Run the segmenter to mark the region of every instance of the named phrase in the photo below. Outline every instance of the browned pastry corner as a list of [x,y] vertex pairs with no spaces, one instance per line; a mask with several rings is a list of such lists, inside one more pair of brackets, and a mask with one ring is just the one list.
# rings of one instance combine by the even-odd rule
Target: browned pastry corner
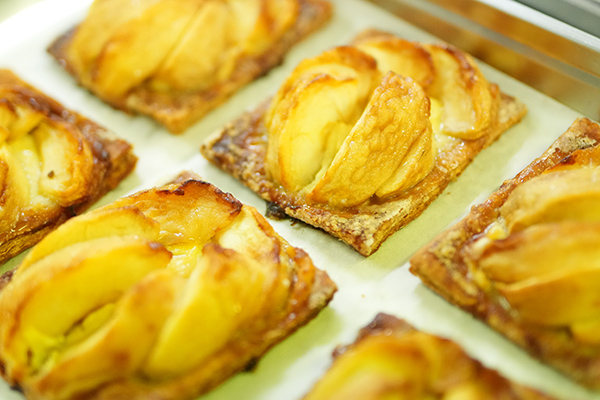
[[10,71],[0,69],[0,137],[2,142],[0,148],[0,264],[35,244],[67,219],[82,212],[113,188],[134,169],[137,159],[133,154],[131,145],[125,141],[117,138],[102,127],[74,112],[66,109],[60,104],[21,80]]
[[243,86],[280,64],[287,51],[302,39],[326,23],[331,17],[333,7],[325,0],[160,0],[156,1],[96,0],[92,5],[86,19],[76,27],[58,38],[48,50],[81,85],[112,106],[127,112],[148,115],[173,133],[181,133],[227,99]]
[[266,351],[312,319],[331,299],[337,288],[326,273],[316,268],[307,254],[286,242],[254,208],[246,206],[207,182],[192,179],[187,175],[174,183],[137,193],[69,220],[34,247],[15,271],[3,277],[0,298],[0,371],[10,385],[19,389],[30,399],[58,400],[77,399],[193,399],[254,364]]
[[427,285],[449,301],[482,320],[541,360],[588,387],[600,390],[600,297],[598,288],[600,263],[600,125],[584,118],[578,120],[547,150],[514,178],[507,181],[483,203],[474,207],[466,217],[415,254],[409,269]]
[[215,134],[202,146],[201,151],[206,158],[238,179],[283,213],[324,230],[355,248],[361,254],[367,256],[375,252],[390,235],[416,218],[462,172],[475,156],[525,115],[526,107],[516,99],[501,92],[497,85],[488,83],[471,57],[452,47],[411,42],[380,31],[368,30],[359,35],[350,46],[341,46],[301,62],[279,89],[274,98],[240,117]]
[[483,400],[550,400],[550,397],[511,381],[507,379],[468,356],[459,346],[452,341],[416,330],[405,321],[386,314],[378,314],[372,323],[362,329],[354,343],[336,350],[332,366],[315,385],[304,400],[380,400],[393,398],[411,400],[430,399]]

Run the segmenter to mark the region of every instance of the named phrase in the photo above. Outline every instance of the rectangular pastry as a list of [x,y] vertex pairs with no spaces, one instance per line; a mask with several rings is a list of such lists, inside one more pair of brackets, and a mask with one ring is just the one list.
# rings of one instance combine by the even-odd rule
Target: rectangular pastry
[[0,264],[32,246],[67,219],[82,212],[113,188],[134,169],[137,159],[133,154],[131,145],[115,136],[102,127],[63,106],[23,81],[9,70],[0,69]]
[[148,115],[174,133],[182,132],[245,85],[280,63],[288,50],[303,38],[322,26],[331,17],[331,5],[325,0],[178,0],[140,1],[118,0],[102,1],[98,0],[93,3],[85,20],[75,28],[58,38],[48,50],[79,83],[111,106],[128,112]]
[[484,202],[476,206],[458,223],[441,234],[412,257],[410,270],[428,286],[452,303],[479,318],[536,357],[588,387],[600,390],[600,297],[598,288],[600,265],[600,126],[586,118],[577,120],[539,157],[512,179],[508,180]]
[[497,371],[487,368],[469,356],[454,342],[415,329],[406,322],[386,314],[378,314],[374,321],[360,331],[357,339],[352,344],[336,349],[331,367],[303,400],[365,400],[404,399],[408,400],[423,399],[467,400],[550,400],[550,397],[511,381],[500,375]]
[[202,147],[202,154],[209,160],[238,179],[266,200],[276,213],[289,215],[328,232],[355,248],[361,254],[367,256],[376,251],[385,239],[415,218],[462,172],[475,156],[525,115],[526,107],[518,100],[500,91],[497,85],[488,82],[470,56],[451,46],[411,42],[377,30],[369,30],[360,34],[350,46],[341,46],[301,62],[282,85],[274,98],[240,117],[212,136]]
[[261,355],[314,317],[332,298],[336,287],[326,273],[316,268],[307,254],[283,240],[254,208],[245,205],[208,183],[184,174],[174,183],[134,194],[68,221],[34,247],[15,271],[5,274],[0,295],[0,373],[10,385],[19,389],[30,399],[192,399],[212,389],[234,374],[252,366]]

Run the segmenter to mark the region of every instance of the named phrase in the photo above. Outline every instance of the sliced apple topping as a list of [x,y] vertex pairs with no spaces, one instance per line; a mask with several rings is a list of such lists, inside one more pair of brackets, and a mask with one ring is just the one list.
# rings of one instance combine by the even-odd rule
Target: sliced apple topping
[[441,101],[443,106],[442,123],[442,133],[463,139],[476,139],[482,136],[495,117],[498,105],[499,88],[495,85],[488,83],[478,67],[469,55],[459,51],[449,46],[425,45],[434,62],[436,74],[431,86],[427,90],[428,95]]
[[333,155],[362,113],[378,77],[378,73],[374,59],[366,54],[352,47],[338,47],[312,59],[301,62],[278,91],[265,117],[265,124],[269,133],[269,138],[266,159],[266,171],[287,189],[293,191],[298,191],[313,181],[316,175],[323,165],[323,160]]
[[363,114],[346,138],[322,177],[317,177],[316,184],[306,195],[309,200],[345,207],[362,203],[374,195],[385,197],[411,187],[429,173],[433,165],[432,134],[429,118],[429,101],[421,87],[413,81],[390,72],[384,78],[367,105]]

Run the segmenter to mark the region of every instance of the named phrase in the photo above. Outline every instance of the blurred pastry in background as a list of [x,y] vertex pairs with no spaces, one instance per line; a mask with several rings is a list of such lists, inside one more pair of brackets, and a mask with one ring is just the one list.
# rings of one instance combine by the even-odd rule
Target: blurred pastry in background
[[85,20],[51,44],[48,50],[77,81],[111,106],[128,112],[148,115],[173,133],[181,133],[211,110],[222,103],[240,88],[279,64],[288,50],[303,38],[323,25],[332,15],[331,5],[325,0],[99,0],[95,0]]
[[406,322],[386,314],[378,314],[374,321],[360,331],[357,339],[352,344],[336,349],[331,367],[314,386],[304,400],[372,400],[397,399],[415,400],[420,399],[468,400],[552,400],[550,397],[514,382],[500,375],[497,371],[487,368],[467,354],[454,342],[415,329]]
[[410,270],[427,285],[449,301],[476,316],[541,360],[553,366],[577,381],[593,389],[600,389],[600,292],[598,288],[600,273],[600,125],[585,118],[577,120],[539,157],[512,179],[508,180],[484,202],[476,206],[458,223],[441,234],[412,257]]

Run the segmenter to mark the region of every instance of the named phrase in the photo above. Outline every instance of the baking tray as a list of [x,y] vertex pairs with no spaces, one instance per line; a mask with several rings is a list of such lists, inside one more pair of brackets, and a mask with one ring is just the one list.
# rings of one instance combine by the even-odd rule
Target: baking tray
[[[206,400],[245,399],[300,399],[330,365],[332,352],[336,346],[353,341],[359,329],[371,321],[378,312],[386,312],[405,319],[420,329],[450,338],[461,344],[470,355],[511,378],[564,399],[600,399],[600,393],[589,392],[557,372],[543,365],[477,320],[447,303],[428,289],[408,271],[408,260],[415,251],[467,212],[472,204],[482,201],[506,179],[512,177],[548,147],[581,113],[485,64],[480,64],[489,81],[498,83],[502,90],[525,101],[530,112],[519,125],[509,130],[493,145],[479,154],[458,180],[450,185],[436,201],[415,221],[388,239],[374,255],[364,258],[347,246],[323,232],[299,223],[287,221],[270,221],[275,229],[292,244],[306,250],[318,267],[327,271],[340,288],[333,301],[316,319],[271,350],[251,372],[239,374],[202,398]],[[9,68],[26,80],[67,106],[100,123],[132,143],[140,159],[135,172],[96,205],[105,204],[121,196],[162,183],[183,169],[192,170],[245,203],[265,211],[265,202],[234,179],[208,163],[199,153],[200,144],[215,130],[275,92],[286,76],[300,60],[339,44],[345,44],[362,29],[373,27],[390,31],[409,40],[440,41],[434,37],[379,7],[363,0],[333,0],[335,16],[328,26],[299,44],[288,56],[282,65],[245,88],[182,135],[173,136],[147,118],[126,115],[109,107],[77,85],[44,50],[51,41],[83,18],[91,1],[73,0],[47,0],[29,8],[0,24],[0,67]],[[0,384],[0,399],[22,399],[22,395]],[[22,256],[8,262],[3,269],[11,268],[19,262]]]

